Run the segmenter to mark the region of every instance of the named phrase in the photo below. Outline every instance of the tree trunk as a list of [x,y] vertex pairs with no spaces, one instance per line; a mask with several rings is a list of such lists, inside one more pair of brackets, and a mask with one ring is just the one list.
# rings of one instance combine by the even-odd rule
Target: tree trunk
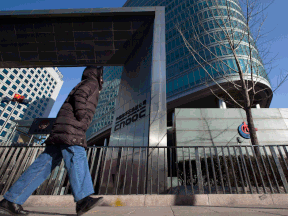
[[260,161],[260,155],[261,153],[259,147],[255,147],[260,145],[259,144],[255,128],[252,113],[250,103],[250,99],[247,88],[243,79],[242,80],[242,88],[244,95],[245,104],[244,105],[244,109],[246,113],[246,117],[247,119],[250,136],[251,142],[252,142],[252,146],[255,146],[254,149],[256,156]]
[[255,128],[253,119],[252,112],[250,107],[249,107],[245,109],[247,118],[248,125],[251,141],[253,146],[254,145],[259,145],[259,144]]
[[258,146],[259,146],[259,144],[255,128],[252,114],[252,111],[250,107],[249,107],[245,109],[247,118],[248,125],[251,141],[253,146],[255,146],[254,149],[257,159],[261,161],[261,157],[260,154],[261,154],[260,150]]

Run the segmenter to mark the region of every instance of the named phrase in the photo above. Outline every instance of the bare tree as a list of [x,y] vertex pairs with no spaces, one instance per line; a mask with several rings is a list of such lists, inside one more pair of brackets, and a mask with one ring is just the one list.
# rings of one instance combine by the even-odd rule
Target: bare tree
[[[271,60],[264,64],[262,59],[267,58],[267,50],[258,50],[257,46],[260,40],[265,35],[261,34],[263,25],[266,18],[264,12],[270,4],[266,8],[256,0],[243,0],[242,5],[242,11],[238,0],[208,0],[198,3],[191,9],[190,5],[191,1],[187,0],[184,4],[186,9],[179,14],[183,17],[188,18],[181,23],[175,21],[175,26],[182,38],[188,50],[196,64],[200,66],[200,70],[205,71],[205,76],[202,80],[205,84],[218,99],[222,99],[227,103],[245,110],[251,139],[252,145],[259,145],[253,120],[251,108],[260,102],[272,96],[274,91],[286,80],[288,73],[273,92],[264,97],[259,95],[264,91],[271,88],[264,88],[259,86],[259,80],[263,81],[270,80],[267,76],[271,71],[273,67],[269,67],[269,72],[266,72],[264,68],[271,65]],[[222,83],[218,83],[219,79],[225,79],[229,87],[223,87]]]

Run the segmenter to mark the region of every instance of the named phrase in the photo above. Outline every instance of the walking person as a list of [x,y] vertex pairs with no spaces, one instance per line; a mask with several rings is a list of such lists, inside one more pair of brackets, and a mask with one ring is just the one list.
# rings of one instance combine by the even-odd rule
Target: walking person
[[19,178],[4,195],[4,199],[0,203],[0,213],[4,213],[9,215],[28,215],[28,212],[23,210],[22,205],[28,198],[47,178],[56,166],[60,164],[63,157],[65,164],[68,174],[73,196],[76,203],[76,211],[78,216],[83,214],[99,204],[103,197],[93,198],[88,195],[95,193],[93,186],[92,179],[89,170],[88,162],[85,149],[87,149],[86,135],[85,134],[91,122],[95,112],[99,97],[99,91],[101,91],[103,83],[103,67],[88,66],[84,70],[81,81],[70,93],[60,109],[57,116],[49,137],[45,142],[46,146],[44,151],[39,156],[23,174]]

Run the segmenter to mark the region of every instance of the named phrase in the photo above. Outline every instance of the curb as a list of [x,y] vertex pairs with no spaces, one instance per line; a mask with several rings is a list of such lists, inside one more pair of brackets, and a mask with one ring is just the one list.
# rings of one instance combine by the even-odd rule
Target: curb
[[[273,206],[287,205],[288,201],[288,194],[198,194],[194,195],[92,195],[93,198],[99,197],[103,197],[103,201],[101,202],[101,206],[121,207],[122,206],[140,206],[144,207],[155,206],[255,206],[262,206],[275,205]],[[76,207],[76,204],[72,195],[31,195],[27,200],[22,206],[26,207]],[[3,195],[0,197],[2,201]]]

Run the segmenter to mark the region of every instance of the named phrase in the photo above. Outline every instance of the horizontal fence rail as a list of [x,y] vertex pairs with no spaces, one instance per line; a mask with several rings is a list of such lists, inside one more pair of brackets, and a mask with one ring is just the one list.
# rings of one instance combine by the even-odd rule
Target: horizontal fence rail
[[[89,147],[86,151],[91,175],[96,195],[142,194],[178,194],[182,195],[195,194],[236,194],[287,193],[288,189],[287,181],[288,173],[288,156],[287,145],[252,146],[239,145],[237,146],[213,146],[173,147],[133,147],[123,146]],[[0,150],[0,194],[3,196],[22,174],[44,150],[45,146],[27,146],[21,145],[5,146],[1,145]],[[72,194],[68,176],[63,159],[60,164],[56,167],[48,177],[35,191],[32,195],[63,195]]]

